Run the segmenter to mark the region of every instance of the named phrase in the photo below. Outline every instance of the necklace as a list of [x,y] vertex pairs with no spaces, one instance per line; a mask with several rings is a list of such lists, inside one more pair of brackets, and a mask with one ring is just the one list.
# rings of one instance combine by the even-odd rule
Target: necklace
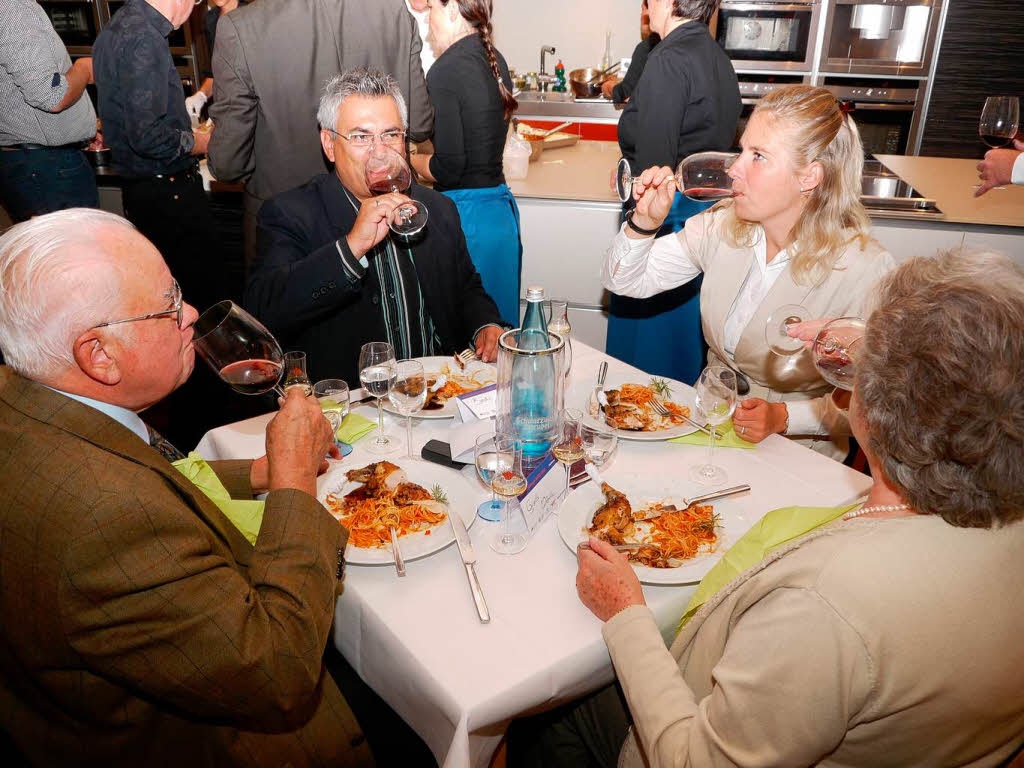
[[911,505],[906,503],[895,505],[874,505],[864,506],[857,510],[846,513],[842,519],[849,520],[863,515],[880,512],[895,512],[910,509]]

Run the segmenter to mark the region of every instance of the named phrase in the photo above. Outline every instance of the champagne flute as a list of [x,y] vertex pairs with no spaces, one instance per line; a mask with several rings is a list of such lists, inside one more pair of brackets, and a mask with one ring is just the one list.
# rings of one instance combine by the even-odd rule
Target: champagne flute
[[228,300],[216,304],[201,314],[193,325],[194,333],[193,344],[199,355],[222,380],[238,392],[248,395],[259,395],[274,389],[282,398],[285,392],[278,386],[283,370],[283,354],[280,346],[270,331],[251,315],[232,301]]
[[290,351],[284,354],[283,362],[285,371],[284,387],[285,391],[295,387],[299,388],[305,396],[312,395],[313,389],[307,371],[307,357],[304,352],[296,351]]
[[582,423],[582,412],[574,409],[564,409],[560,415],[559,434],[551,449],[554,456],[565,468],[565,483],[563,493],[563,497],[568,494],[570,481],[571,468],[574,463],[584,457],[585,453],[580,431]]
[[865,321],[858,317],[842,317],[826,323],[819,332],[812,346],[812,354],[815,366],[825,381],[841,389],[852,390],[854,385],[856,370],[856,361],[861,349],[861,343],[865,328]]
[[564,370],[564,376],[568,381],[572,362],[572,349],[570,337],[571,327],[568,317],[568,301],[559,299],[553,299],[548,302],[550,308],[548,324],[548,330],[561,336],[565,343],[563,348]]
[[390,403],[400,414],[406,416],[407,438],[407,458],[415,459],[412,447],[411,422],[412,414],[422,409],[426,402],[427,388],[427,381],[422,363],[416,360],[407,359],[398,361],[395,365],[396,374],[394,383],[388,395]]
[[769,348],[772,352],[781,356],[793,355],[801,351],[804,347],[804,342],[799,338],[788,335],[788,326],[807,320],[810,315],[809,311],[801,305],[793,304],[786,304],[778,307],[771,313],[766,322],[765,337]]
[[339,379],[324,379],[317,382],[313,388],[313,393],[320,403],[323,412],[332,428],[332,434],[343,456],[348,455],[353,450],[351,445],[337,439],[337,433],[349,412],[350,408],[350,401],[349,388],[346,381]]
[[398,448],[397,442],[384,432],[382,398],[387,396],[394,384],[396,374],[395,367],[395,353],[389,342],[370,342],[362,346],[359,359],[360,379],[363,389],[377,399],[378,419],[378,431],[376,437],[367,448],[371,453],[382,454],[390,452]]
[[504,522],[503,531],[495,536],[491,543],[492,549],[500,554],[511,555],[523,550],[527,543],[524,534],[511,532],[511,520],[514,500],[527,489],[527,484],[522,466],[522,445],[510,435],[502,434],[494,436],[495,454],[495,468],[491,480],[492,491],[504,500]]
[[[381,142],[375,142],[365,166],[365,175],[368,188],[372,194],[377,195],[392,193],[407,193],[412,183],[411,169],[401,154]],[[428,219],[428,210],[423,203],[412,199],[396,207],[389,217],[389,227],[394,233],[403,237],[412,237],[423,229]]]
[[[674,178],[677,189],[690,199],[701,202],[717,201],[733,196],[732,181],[728,171],[739,156],[735,153],[721,152],[701,152],[689,155],[677,166]],[[615,189],[621,202],[626,202],[632,197],[633,187],[640,179],[633,176],[628,161],[622,157],[617,166],[615,177]]]
[[[698,406],[708,423],[713,427],[724,423],[730,419],[738,402],[736,372],[721,363],[712,363],[702,371],[695,386]],[[714,429],[708,429],[708,459],[706,463],[692,466],[690,472],[691,479],[703,485],[720,485],[727,481],[727,471],[713,463],[714,455]]]
[[979,121],[979,134],[983,142],[991,147],[996,148],[1008,145],[1017,133],[1019,125],[1019,99],[1015,96],[988,96],[986,100]]
[[478,516],[490,522],[500,521],[505,502],[498,500],[491,484],[492,478],[500,463],[493,433],[479,436],[476,440],[474,450],[476,467],[478,475],[484,484],[491,490],[492,496],[490,501],[486,501],[478,505],[477,512]]

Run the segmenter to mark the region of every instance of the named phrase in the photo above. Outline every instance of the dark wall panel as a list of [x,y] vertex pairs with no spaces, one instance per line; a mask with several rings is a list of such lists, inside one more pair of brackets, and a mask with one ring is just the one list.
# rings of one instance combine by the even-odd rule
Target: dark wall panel
[[1024,99],[1024,3],[1019,0],[947,0],[949,6],[936,74],[920,154],[932,156],[965,157],[981,157],[988,148],[978,138],[978,120],[986,95],[1017,95]]

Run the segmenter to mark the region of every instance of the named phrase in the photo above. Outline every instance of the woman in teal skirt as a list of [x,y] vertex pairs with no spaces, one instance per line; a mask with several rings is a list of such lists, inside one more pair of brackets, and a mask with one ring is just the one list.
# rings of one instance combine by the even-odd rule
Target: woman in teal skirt
[[505,322],[518,326],[522,250],[518,208],[503,176],[502,157],[511,114],[518,105],[511,94],[511,80],[505,60],[491,43],[491,3],[487,0],[430,0],[429,22],[434,51],[439,56],[427,75],[428,92],[435,111],[434,153],[413,155],[412,161],[416,171],[457,204],[470,255],[486,290],[495,301]]

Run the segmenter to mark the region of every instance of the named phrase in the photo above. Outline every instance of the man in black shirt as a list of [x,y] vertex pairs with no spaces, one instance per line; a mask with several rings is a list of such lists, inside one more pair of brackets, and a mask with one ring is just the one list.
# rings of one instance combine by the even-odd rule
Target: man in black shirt
[[[285,347],[306,351],[311,378],[338,377],[355,382],[360,346],[369,341],[390,341],[398,358],[451,354],[471,345],[485,361],[495,360],[501,318],[470,259],[454,203],[443,195],[414,183],[405,194],[391,193],[374,197],[368,187],[364,168],[371,153],[403,152],[408,117],[397,81],[389,75],[357,68],[332,79],[325,87],[318,115],[323,150],[336,168],[265,202],[258,215],[257,258],[246,286],[246,307],[271,329]],[[388,231],[388,214],[409,197],[424,203],[430,215],[425,228],[413,242],[402,242]]]
[[199,173],[197,156],[205,154],[210,133],[193,132],[185,106],[182,82],[168,49],[167,35],[186,21],[194,5],[193,0],[130,0],[99,34],[94,45],[94,68],[100,115],[106,142],[112,150],[113,168],[124,178],[123,199],[126,217],[160,250],[188,298],[201,310],[232,293],[222,278],[223,270],[216,259],[220,254],[219,240]]

